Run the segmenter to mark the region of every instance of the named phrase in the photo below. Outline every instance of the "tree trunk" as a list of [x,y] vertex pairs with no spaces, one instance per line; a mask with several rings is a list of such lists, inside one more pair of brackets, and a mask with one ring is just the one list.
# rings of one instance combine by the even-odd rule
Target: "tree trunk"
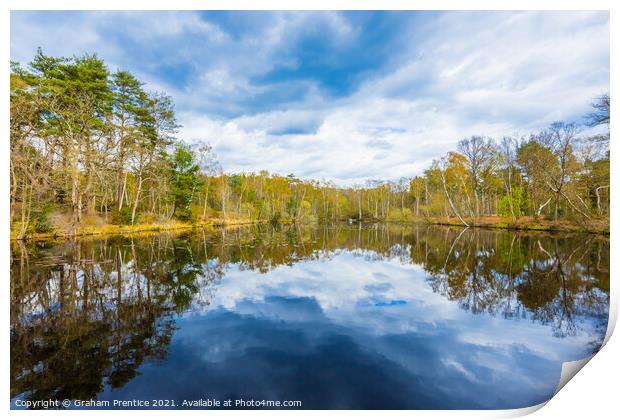
[[361,195],[361,190],[358,195],[358,220],[362,221],[362,217],[361,200],[362,202]]
[[597,211],[600,216],[602,214],[601,207],[600,203],[601,199],[599,191],[600,189],[609,188],[609,185],[605,185],[607,186],[600,186],[595,189],[595,191],[597,199]]
[[537,211],[537,217],[540,217],[540,215],[545,206],[548,205],[552,198],[550,198],[540,206],[539,207]]
[[460,214],[456,209],[450,196],[447,189],[445,177],[445,174],[440,170],[442,181],[444,192],[452,210],[459,219],[465,226],[469,227],[469,224],[462,218]]
[[516,218],[513,205],[513,200],[511,184],[511,170],[509,166],[508,171],[508,187],[509,205],[512,218],[513,221],[517,220],[516,219]]
[[17,180],[13,163],[13,159],[9,159],[10,163],[11,185],[10,209],[10,224],[12,224],[14,219],[15,207],[17,191]]
[[31,211],[32,199],[32,194],[33,188],[31,184],[27,184],[24,180],[24,186],[22,196],[21,222],[21,226],[20,233],[17,239],[25,239],[29,225]]
[[207,182],[204,200],[203,212],[202,217],[203,220],[206,220],[206,216],[208,205],[207,206],[208,201],[208,197],[210,184],[210,180],[207,181]]
[[138,183],[137,187],[136,194],[132,208],[131,222],[132,226],[135,222],[135,217],[140,198],[141,193],[142,189],[142,183],[143,181],[142,172],[141,170],[138,174]]

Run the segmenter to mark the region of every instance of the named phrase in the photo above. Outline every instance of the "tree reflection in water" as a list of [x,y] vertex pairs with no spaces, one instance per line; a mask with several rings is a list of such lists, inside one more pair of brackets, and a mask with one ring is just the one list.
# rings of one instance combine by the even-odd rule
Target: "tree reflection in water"
[[401,263],[421,265],[427,274],[426,280],[434,292],[458,303],[463,310],[508,318],[521,318],[549,326],[557,338],[575,334],[584,318],[597,320],[597,340],[591,343],[592,352],[600,347],[606,330],[609,301],[609,238],[585,235],[557,235],[424,226],[374,225],[337,225],[311,227],[269,225],[218,231],[197,231],[176,236],[170,234],[33,244],[11,243],[11,399],[19,395],[32,400],[55,399],[93,399],[106,387],[120,388],[137,375],[139,367],[147,360],[164,360],[174,330],[176,316],[209,305],[229,263],[240,269],[265,273],[281,265],[291,265],[310,259],[329,259],[340,252],[348,252],[367,259],[398,259]]

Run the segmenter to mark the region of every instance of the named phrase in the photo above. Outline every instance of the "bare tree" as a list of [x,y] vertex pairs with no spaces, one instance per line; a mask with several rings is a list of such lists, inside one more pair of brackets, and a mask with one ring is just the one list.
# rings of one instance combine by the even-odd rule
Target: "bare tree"
[[516,149],[519,141],[512,137],[504,136],[500,145],[500,156],[504,167],[505,175],[503,179],[504,184],[507,194],[511,216],[513,220],[516,220],[516,215],[513,200],[512,181],[513,175],[513,171],[516,165]]
[[223,170],[222,169],[217,159],[217,157],[211,145],[207,142],[203,140],[199,140],[194,143],[193,148],[197,151],[198,157],[198,161],[201,171],[207,180],[204,184],[205,191],[204,192],[204,199],[202,219],[205,220],[208,206],[208,201],[211,179]]
[[475,209],[474,216],[477,218],[480,214],[480,195],[482,191],[483,177],[484,172],[488,170],[494,157],[495,149],[492,139],[479,136],[473,136],[468,139],[461,140],[458,144],[458,151],[467,158],[468,168],[470,175],[471,188],[474,194],[475,200]]
[[588,125],[592,126],[603,125],[610,125],[610,98],[609,94],[602,94],[592,105],[594,111],[588,114],[586,117],[588,121]]
[[441,177],[443,189],[447,200],[451,208],[454,213],[465,226],[469,227],[469,225],[463,218],[457,209],[449,193],[445,174],[446,170],[447,163],[446,158],[442,158],[442,159],[438,161],[434,161],[432,166],[439,171]]
[[543,168],[547,176],[545,182],[554,194],[554,218],[558,219],[560,203],[560,199],[564,197],[570,206],[581,214],[587,216],[583,211],[577,208],[566,194],[564,190],[571,174],[575,169],[577,163],[574,154],[574,148],[579,130],[578,126],[573,123],[568,124],[561,122],[555,122],[547,129],[542,131],[538,136],[538,141],[544,146],[548,148],[557,159],[557,166],[549,168]]

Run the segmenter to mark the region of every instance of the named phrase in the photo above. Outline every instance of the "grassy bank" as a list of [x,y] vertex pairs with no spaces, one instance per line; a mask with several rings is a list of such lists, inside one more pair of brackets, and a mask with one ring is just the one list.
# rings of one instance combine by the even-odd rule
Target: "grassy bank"
[[[202,228],[216,228],[260,224],[269,222],[265,220],[237,219],[230,218],[224,219],[213,218],[205,222],[185,222],[172,220],[168,222],[130,225],[123,225],[105,224],[80,226],[75,229],[67,227],[55,227],[47,232],[38,232],[28,233],[25,240],[44,240],[91,236],[118,235],[133,235],[144,233],[161,232]],[[508,218],[486,216],[475,220],[465,219],[470,226],[497,229],[534,231],[592,233],[609,235],[609,222],[605,220],[595,220],[585,224],[581,224],[564,220],[547,220],[524,217],[514,221]],[[435,225],[456,226],[465,226],[458,218],[435,217],[427,218],[414,218],[364,219],[364,222],[418,223]],[[11,230],[10,239],[15,240],[19,239],[19,232]],[[278,222],[282,224],[290,224],[295,222],[289,219]]]
[[[609,235],[609,220],[593,220],[586,223],[578,223],[566,220],[553,220],[537,219],[530,217],[523,217],[513,221],[513,219],[494,216],[480,217],[476,220],[466,219],[465,221],[472,227],[479,227],[512,230],[542,231],[557,232],[574,232],[604,234]],[[420,218],[418,221],[423,223],[452,226],[463,226],[463,223],[457,218],[430,218],[424,219]]]
[[[212,219],[206,222],[198,222],[194,223],[178,221],[173,221],[162,223],[139,224],[133,225],[119,225],[107,224],[95,226],[80,226],[74,229],[56,227],[47,232],[38,232],[28,233],[25,240],[40,240],[57,239],[77,237],[113,235],[132,235],[144,232],[162,232],[180,230],[189,230],[199,228],[213,228],[229,226],[238,226],[265,223],[265,221],[256,220],[234,219]],[[11,231],[10,236],[11,241],[19,239],[19,232],[15,231]]]

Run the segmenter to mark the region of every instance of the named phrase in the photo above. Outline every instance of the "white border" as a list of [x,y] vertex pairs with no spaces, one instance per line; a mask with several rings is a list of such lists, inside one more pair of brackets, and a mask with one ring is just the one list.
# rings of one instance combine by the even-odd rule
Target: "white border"
[[[618,54],[617,47],[620,34],[615,25],[619,20],[620,2],[608,0],[567,0],[560,2],[541,0],[502,1],[482,0],[471,1],[445,0],[440,1],[420,0],[320,0],[308,1],[264,0],[260,2],[247,0],[177,0],[173,1],[119,0],[57,0],[52,4],[43,0],[3,0],[0,17],[1,51],[5,61],[2,71],[3,92],[0,123],[2,138],[0,157],[1,176],[0,191],[0,225],[5,235],[0,247],[3,278],[2,299],[6,306],[2,312],[2,324],[6,328],[1,328],[3,364],[1,373],[3,394],[8,397],[9,393],[9,323],[9,181],[8,170],[10,153],[8,140],[9,102],[10,10],[66,10],[70,9],[89,10],[199,10],[203,9],[220,10],[381,10],[385,9],[404,10],[610,10],[611,46],[611,75],[612,121],[617,122],[620,118],[615,105],[617,92],[614,75],[618,74]],[[587,415],[590,420],[599,417],[607,418],[618,411],[617,382],[619,345],[617,338],[612,338],[578,375],[579,379],[570,381],[549,403],[527,409],[495,411],[399,411],[380,412],[372,411],[222,411],[218,412],[184,411],[181,415],[185,418],[217,417],[227,419],[245,415],[256,419],[333,417],[372,418],[387,416],[395,418],[507,418],[520,416],[535,412],[531,418],[544,419],[569,418]],[[611,237],[618,238],[618,190],[615,185],[620,180],[617,162],[619,129],[612,123],[612,179],[611,200],[612,214]],[[85,411],[61,412],[34,412],[10,411],[8,398],[4,403],[10,417],[23,418],[84,418]],[[617,319],[618,305],[617,278],[618,260],[611,257],[611,293],[610,326],[605,340],[609,340]],[[165,419],[171,414],[164,411],[136,412],[118,411],[111,414],[116,417],[144,416]],[[88,412],[89,417],[106,419],[111,415],[106,411]],[[620,248],[611,240],[611,256],[620,256]]]

